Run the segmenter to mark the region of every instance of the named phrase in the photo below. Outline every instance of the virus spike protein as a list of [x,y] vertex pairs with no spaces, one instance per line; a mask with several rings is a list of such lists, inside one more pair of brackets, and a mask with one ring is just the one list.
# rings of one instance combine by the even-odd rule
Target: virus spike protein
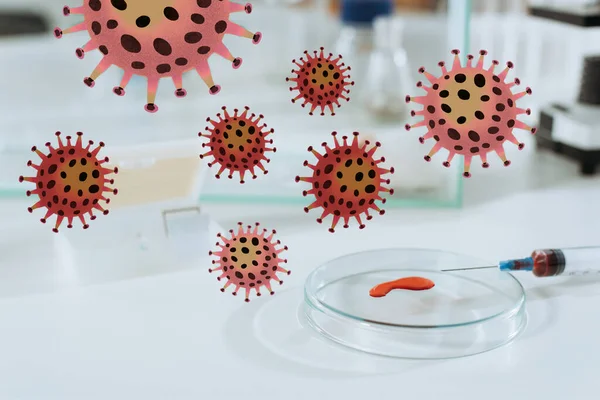
[[74,8],[63,7],[63,15],[79,14],[83,16],[84,21],[64,30],[58,27],[54,29],[55,38],[60,38],[65,34],[88,30],[91,39],[83,46],[75,51],[77,57],[83,59],[87,52],[97,49],[103,54],[103,58],[90,75],[83,80],[87,86],[93,87],[97,78],[113,64],[125,71],[120,84],[112,90],[118,96],[124,96],[126,86],[134,74],[147,77],[148,85],[146,111],[153,113],[158,111],[155,100],[160,78],[170,77],[176,86],[175,95],[183,98],[188,93],[183,89],[182,77],[185,72],[195,69],[207,86],[211,95],[219,94],[220,86],[214,83],[208,61],[211,54],[217,54],[231,62],[234,69],[241,67],[242,59],[233,56],[222,41],[225,34],[249,38],[255,45],[261,41],[262,36],[260,32],[253,33],[230,21],[230,14],[243,11],[249,15],[252,11],[251,3],[240,4],[225,0],[172,0],[166,8],[164,3],[145,0],[86,0],[82,6]]
[[464,157],[464,177],[470,177],[470,167],[473,156],[480,156],[483,168],[488,168],[487,153],[494,151],[507,167],[511,163],[505,156],[503,144],[508,141],[518,146],[520,150],[524,148],[524,144],[518,141],[513,132],[515,128],[527,130],[534,134],[537,130],[517,119],[519,115],[532,113],[529,109],[518,108],[516,104],[519,99],[532,93],[529,87],[518,93],[512,93],[511,88],[521,83],[517,77],[513,82],[504,82],[509,70],[513,68],[513,62],[507,62],[506,66],[498,75],[494,71],[499,62],[494,60],[488,68],[484,69],[484,58],[487,53],[484,49],[480,51],[478,58],[474,66],[474,56],[468,54],[466,66],[462,67],[458,50],[453,50],[454,59],[451,70],[447,69],[443,61],[438,64],[442,72],[439,78],[434,76],[421,67],[419,71],[430,82],[431,86],[426,86],[421,82],[417,82],[417,87],[424,89],[427,94],[417,97],[406,96],[407,103],[411,101],[422,105],[424,109],[411,112],[411,116],[422,116],[423,120],[412,125],[407,124],[405,129],[428,127],[427,133],[418,139],[422,143],[431,138],[435,140],[434,146],[424,158],[429,162],[434,154],[443,148],[449,151],[448,157],[442,164],[448,168],[454,156],[458,154]]
[[269,147],[274,141],[267,137],[274,133],[273,129],[268,130],[266,124],[261,122],[264,117],[263,115],[249,114],[249,107],[245,107],[242,113],[238,115],[239,109],[234,109],[234,115],[229,114],[225,106],[222,106],[225,115],[217,114],[218,120],[206,119],[213,127],[206,127],[207,135],[200,132],[199,136],[208,139],[208,142],[202,144],[202,147],[209,147],[210,151],[200,155],[201,159],[208,156],[213,156],[213,161],[209,163],[209,168],[218,163],[220,167],[215,177],[219,178],[224,171],[229,170],[228,178],[232,180],[234,172],[238,172],[240,176],[240,183],[244,183],[244,177],[247,171],[256,179],[255,168],[258,168],[267,174],[264,164],[270,162],[265,153],[270,152],[276,152],[276,147]]
[[281,241],[272,239],[276,233],[275,229],[269,234],[266,228],[259,232],[259,223],[255,223],[254,227],[249,224],[245,230],[243,224],[239,221],[237,234],[233,229],[229,231],[231,236],[227,239],[220,234],[216,236],[222,241],[216,243],[218,250],[209,252],[209,255],[217,257],[212,264],[217,266],[209,270],[210,273],[220,271],[217,280],[227,279],[225,284],[221,289],[222,293],[230,286],[234,286],[233,296],[237,294],[240,289],[245,289],[245,301],[249,302],[250,293],[253,289],[257,296],[261,296],[260,288],[265,287],[271,295],[275,294],[271,286],[271,280],[280,284],[284,282],[278,277],[277,273],[291,274],[291,272],[279,266],[288,262],[280,257],[281,253],[287,250],[287,246],[280,247]]
[[293,104],[298,100],[303,99],[302,108],[309,104],[311,105],[309,115],[313,115],[313,113],[318,106],[321,110],[321,116],[325,115],[325,108],[329,109],[331,115],[335,115],[333,106],[341,107],[340,99],[348,101],[351,99],[348,96],[350,92],[347,87],[354,85],[354,81],[349,81],[350,77],[349,72],[352,69],[341,62],[342,56],[340,55],[334,59],[332,52],[326,57],[324,52],[324,48],[320,47],[320,52],[314,51],[313,57],[305,50],[306,61],[302,56],[299,61],[291,60],[299,69],[290,71],[296,76],[286,78],[286,82],[293,81],[296,86],[290,88],[290,91],[298,91],[297,96],[291,100]]
[[323,154],[318,153],[312,146],[307,149],[317,158],[317,162],[314,166],[305,160],[304,166],[309,167],[313,172],[311,177],[296,177],[296,182],[304,181],[311,184],[312,188],[307,191],[302,191],[304,196],[312,195],[316,200],[304,209],[306,213],[315,208],[320,207],[324,210],[316,222],[321,223],[326,216],[333,215],[331,226],[328,230],[333,233],[339,221],[343,220],[344,228],[348,228],[350,219],[354,218],[358,223],[361,230],[365,227],[361,217],[364,213],[367,221],[371,219],[370,210],[374,210],[382,216],[385,212],[376,205],[374,201],[380,201],[383,205],[387,200],[380,195],[385,192],[391,195],[395,191],[383,186],[390,183],[390,179],[384,179],[383,175],[394,172],[394,168],[386,169],[379,166],[386,159],[374,159],[374,154],[381,145],[377,142],[369,150],[370,142],[365,140],[361,146],[359,139],[359,132],[354,132],[353,141],[349,144],[346,136],[342,136],[343,144],[339,143],[336,132],[332,132],[335,147],[331,148],[325,142],[321,145],[326,149]]
[[85,148],[82,143],[82,133],[78,131],[75,145],[71,141],[71,136],[66,136],[66,145],[60,137],[61,133],[57,131],[58,147],[54,148],[50,142],[46,143],[48,154],[42,152],[34,146],[31,150],[41,158],[41,162],[38,166],[30,160],[27,165],[35,169],[36,177],[19,177],[19,182],[27,181],[36,184],[36,189],[27,192],[27,196],[36,195],[40,198],[33,206],[27,209],[30,213],[39,208],[45,207],[47,211],[41,222],[45,223],[52,215],[56,215],[56,222],[53,230],[56,234],[64,219],[67,219],[67,228],[72,228],[72,222],[76,217],[80,220],[85,230],[89,227],[85,218],[87,214],[91,220],[95,220],[94,210],[100,211],[105,215],[109,213],[98,202],[103,201],[107,204],[111,200],[104,195],[109,192],[117,195],[117,189],[113,189],[107,186],[113,184],[114,180],[106,177],[110,174],[119,172],[117,168],[109,169],[101,166],[109,161],[108,156],[101,160],[96,156],[104,145],[101,141],[98,146],[92,150],[93,141],[89,141]]

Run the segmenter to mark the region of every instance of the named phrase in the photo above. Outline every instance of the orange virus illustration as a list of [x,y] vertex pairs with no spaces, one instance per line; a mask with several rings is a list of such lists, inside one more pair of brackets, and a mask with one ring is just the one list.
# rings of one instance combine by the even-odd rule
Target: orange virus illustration
[[253,227],[249,224],[245,230],[243,225],[240,221],[237,234],[233,229],[229,231],[232,237],[226,238],[220,234],[216,235],[223,243],[217,242],[218,250],[208,254],[219,258],[211,262],[218,267],[209,270],[210,273],[218,271],[222,274],[216,280],[228,279],[221,291],[224,292],[231,284],[236,289],[231,293],[235,296],[240,289],[245,289],[245,301],[249,302],[250,291],[255,290],[257,296],[261,296],[260,288],[265,287],[271,295],[275,294],[271,286],[271,281],[279,282],[280,286],[283,282],[276,274],[281,273],[290,275],[291,271],[284,269],[279,265],[287,263],[286,259],[281,259],[280,254],[288,249],[286,245],[282,247],[280,240],[272,240],[277,231],[273,230],[270,234],[266,228],[259,232],[259,222]]
[[173,0],[169,1],[131,0],[85,0],[82,6],[74,8],[63,7],[63,15],[83,14],[83,21],[63,31],[59,28],[54,29],[55,38],[60,38],[65,34],[87,30],[91,39],[74,53],[82,60],[87,52],[97,49],[103,54],[103,58],[91,74],[83,83],[92,88],[96,79],[113,64],[125,71],[119,86],[112,90],[119,96],[125,95],[125,88],[133,75],[146,76],[148,84],[146,112],[157,112],[155,100],[160,78],[169,77],[174,81],[176,97],[185,97],[187,92],[183,89],[182,76],[185,72],[195,69],[209,89],[210,94],[217,94],[221,87],[214,83],[208,63],[209,57],[215,53],[230,61],[235,69],[241,67],[242,59],[233,56],[223,42],[224,34],[250,38],[254,44],[258,44],[263,36],[260,32],[253,33],[230,21],[230,14],[243,11],[249,14],[253,11],[251,3],[239,4],[226,0]]
[[240,183],[244,183],[244,177],[247,171],[251,174],[253,179],[257,177],[254,171],[257,167],[266,174],[268,173],[263,164],[264,162],[269,163],[270,159],[266,158],[265,152],[275,152],[277,148],[267,146],[274,142],[266,137],[274,133],[274,129],[266,130],[267,124],[261,122],[263,115],[257,116],[253,113],[248,116],[249,108],[246,106],[243,112],[238,116],[238,109],[234,109],[234,115],[229,114],[226,107],[221,107],[225,115],[217,114],[217,122],[207,117],[207,121],[211,124],[212,128],[206,127],[207,135],[200,132],[199,136],[209,139],[207,143],[203,143],[202,147],[209,147],[210,151],[200,155],[200,159],[211,155],[214,160],[208,164],[210,168],[215,164],[219,164],[220,168],[216,175],[218,179],[225,170],[229,171],[228,178],[232,179],[234,172],[238,172],[240,176]]
[[424,96],[414,97],[407,96],[406,101],[421,104],[424,109],[410,112],[412,116],[422,116],[423,120],[413,125],[407,124],[406,129],[421,127],[428,127],[427,133],[418,139],[422,143],[433,137],[435,144],[424,160],[430,161],[432,156],[443,148],[449,151],[448,159],[442,163],[447,168],[457,153],[464,157],[464,177],[471,177],[469,170],[473,156],[480,156],[483,168],[488,168],[487,153],[494,151],[507,167],[511,162],[506,158],[503,146],[507,140],[523,150],[524,144],[519,142],[512,132],[515,128],[528,130],[533,134],[537,130],[516,119],[520,115],[525,114],[529,115],[531,110],[518,108],[516,104],[519,99],[533,92],[528,86],[523,92],[513,94],[511,89],[520,83],[518,77],[508,84],[505,79],[509,71],[513,66],[513,62],[507,62],[507,67],[498,74],[493,71],[499,62],[494,60],[489,68],[484,68],[484,56],[488,53],[483,49],[475,65],[473,55],[468,55],[466,66],[462,67],[459,57],[459,50],[453,50],[454,60],[450,71],[446,69],[444,62],[438,64],[443,72],[437,78],[420,67],[419,72],[427,78],[432,86],[425,86],[419,81],[416,86],[422,88],[427,92]]
[[292,99],[292,104],[297,101],[303,99],[302,108],[310,103],[310,110],[309,114],[313,115],[314,110],[320,107],[322,117],[327,107],[333,116],[335,114],[333,106],[341,107],[340,99],[348,101],[351,99],[348,96],[350,92],[347,87],[355,84],[350,79],[349,71],[352,69],[341,62],[342,56],[340,55],[334,59],[332,52],[325,58],[324,49],[322,46],[320,52],[314,51],[314,56],[311,56],[308,51],[305,51],[306,61],[302,56],[299,63],[295,59],[291,61],[299,68],[291,71],[296,76],[286,78],[286,81],[290,81],[294,82],[296,86],[290,88],[290,91],[298,90],[298,95]]
[[99,160],[98,154],[105,143],[100,142],[96,149],[91,149],[94,141],[89,141],[86,147],[82,145],[82,132],[77,132],[77,139],[74,145],[71,141],[71,136],[66,137],[66,145],[61,139],[61,133],[57,131],[58,147],[54,149],[50,142],[46,143],[49,152],[45,154],[34,146],[32,149],[42,160],[38,166],[29,160],[27,165],[36,169],[36,177],[19,177],[20,182],[25,181],[35,183],[36,189],[27,192],[27,196],[37,195],[40,199],[27,211],[31,212],[44,206],[48,210],[40,222],[45,223],[49,217],[56,214],[56,221],[53,231],[57,233],[59,227],[66,217],[68,228],[72,228],[72,222],[76,217],[80,220],[85,230],[89,227],[84,216],[89,216],[91,221],[95,219],[94,210],[101,212],[105,215],[109,213],[98,203],[103,200],[107,205],[111,199],[105,198],[105,193],[117,194],[117,189],[113,189],[107,186],[113,184],[115,180],[107,178],[108,175],[118,172],[117,168],[109,169],[101,166],[109,161],[108,157]]
[[303,192],[304,196],[311,195],[315,197],[315,201],[304,209],[306,213],[315,208],[320,207],[324,210],[316,222],[321,223],[326,216],[333,215],[333,219],[329,231],[333,233],[341,218],[344,222],[344,228],[348,228],[349,219],[353,218],[358,222],[360,230],[365,227],[361,218],[364,213],[367,221],[373,218],[368,211],[373,210],[383,215],[385,211],[376,206],[375,201],[385,203],[386,199],[381,197],[383,191],[393,195],[393,189],[386,188],[383,184],[390,184],[390,179],[384,179],[383,175],[394,172],[394,168],[386,169],[379,167],[381,163],[386,162],[384,158],[377,159],[373,157],[377,149],[381,144],[377,142],[369,149],[370,141],[365,141],[359,145],[359,133],[354,131],[352,143],[348,145],[347,136],[342,136],[343,144],[339,143],[336,132],[332,132],[335,147],[331,148],[325,143],[321,143],[325,150],[323,154],[318,153],[312,146],[307,149],[313,153],[318,160],[315,166],[305,160],[304,165],[310,168],[313,172],[311,177],[295,177],[296,182],[301,181],[311,183],[312,189]]

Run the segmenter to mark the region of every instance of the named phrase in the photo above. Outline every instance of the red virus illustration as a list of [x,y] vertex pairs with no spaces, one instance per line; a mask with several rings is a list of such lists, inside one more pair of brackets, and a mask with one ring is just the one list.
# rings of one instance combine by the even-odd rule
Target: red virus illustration
[[489,68],[484,68],[484,57],[488,53],[482,49],[475,65],[473,55],[468,55],[466,66],[461,66],[458,50],[452,50],[454,61],[450,71],[446,69],[444,62],[438,64],[442,71],[440,77],[436,77],[427,72],[422,66],[418,71],[427,78],[432,86],[425,86],[419,81],[416,86],[422,88],[427,92],[425,96],[413,97],[407,96],[406,101],[421,104],[424,109],[410,112],[412,116],[422,116],[423,120],[413,125],[407,124],[406,129],[421,127],[428,127],[427,133],[418,140],[423,143],[432,137],[436,142],[430,152],[424,158],[429,162],[434,154],[443,148],[449,151],[448,159],[442,163],[447,168],[457,153],[464,157],[464,177],[470,177],[470,164],[474,156],[480,156],[483,168],[488,168],[487,153],[494,151],[507,167],[511,163],[506,158],[503,145],[507,140],[523,150],[524,144],[519,142],[512,132],[515,128],[528,130],[533,134],[537,130],[516,119],[519,115],[532,113],[529,109],[518,108],[515,103],[521,98],[532,93],[528,86],[523,92],[513,94],[511,89],[521,83],[517,77],[510,83],[504,82],[509,70],[513,68],[513,62],[507,62],[506,68],[497,75],[494,70],[500,63],[494,60]]
[[286,259],[281,259],[280,254],[288,249],[286,245],[282,247],[279,240],[274,241],[275,229],[270,233],[265,229],[259,232],[259,222],[253,227],[249,224],[245,230],[242,222],[238,222],[238,232],[230,230],[231,237],[225,238],[220,234],[216,235],[223,243],[217,242],[218,250],[208,254],[219,258],[211,262],[218,267],[209,270],[210,273],[218,271],[222,274],[216,280],[228,279],[221,291],[224,292],[231,284],[236,289],[231,293],[235,296],[240,289],[245,289],[245,301],[249,302],[250,291],[255,290],[257,296],[261,296],[260,288],[265,287],[271,295],[275,294],[271,286],[271,281],[279,282],[280,286],[284,282],[275,274],[280,273],[290,275],[291,271],[284,269],[279,265],[287,263]]
[[382,145],[378,142],[369,149],[370,142],[366,141],[359,145],[359,133],[354,131],[352,143],[348,145],[347,136],[342,136],[343,144],[338,143],[337,132],[333,132],[334,144],[333,148],[328,147],[327,143],[321,143],[325,150],[324,154],[320,154],[310,146],[308,151],[313,153],[317,159],[316,165],[312,165],[306,160],[303,165],[310,168],[313,172],[311,177],[295,177],[296,182],[309,182],[312,186],[311,190],[303,191],[303,196],[311,195],[315,196],[315,201],[304,209],[306,213],[315,208],[320,207],[324,210],[316,222],[321,223],[326,216],[333,215],[331,226],[329,231],[333,233],[341,218],[344,222],[344,228],[348,228],[349,219],[353,218],[358,222],[360,230],[365,227],[360,215],[366,215],[366,220],[372,220],[369,210],[373,210],[383,215],[385,211],[376,206],[375,201],[380,201],[383,205],[387,200],[381,197],[382,192],[393,194],[393,189],[386,188],[383,184],[390,184],[390,179],[384,179],[383,175],[394,172],[394,168],[384,169],[378,166],[386,160],[382,157],[376,160],[373,156],[377,149]]
[[334,60],[332,52],[325,58],[324,49],[322,46],[320,52],[314,51],[314,56],[311,56],[308,51],[305,51],[306,61],[302,56],[298,63],[295,59],[291,61],[299,68],[291,71],[296,76],[286,78],[286,81],[292,81],[297,85],[290,88],[290,91],[298,90],[298,95],[292,99],[292,104],[298,100],[303,99],[302,108],[309,104],[311,105],[309,115],[313,115],[314,110],[320,107],[321,111],[321,116],[325,115],[325,108],[328,108],[332,115],[335,115],[333,106],[341,107],[340,99],[348,101],[351,99],[348,96],[350,92],[347,87],[354,85],[354,81],[349,81],[350,77],[349,72],[352,69],[341,62],[342,56],[338,55]]
[[53,231],[57,233],[59,227],[66,217],[68,228],[72,228],[73,219],[78,218],[86,230],[89,226],[86,221],[85,216],[89,216],[91,220],[95,220],[94,210],[101,212],[105,215],[110,211],[104,209],[98,202],[103,201],[107,204],[111,201],[103,194],[110,192],[116,195],[118,191],[107,186],[114,183],[114,179],[107,179],[108,175],[119,172],[117,168],[109,169],[101,166],[109,161],[109,158],[99,159],[98,154],[105,143],[100,142],[96,149],[91,149],[94,141],[89,141],[86,147],[82,145],[82,132],[77,132],[77,139],[74,145],[71,141],[71,136],[66,136],[66,145],[60,137],[61,133],[57,131],[58,147],[54,149],[50,142],[46,143],[48,154],[42,152],[34,146],[32,150],[41,158],[41,162],[38,166],[30,160],[27,164],[36,170],[36,177],[19,177],[20,182],[26,181],[36,184],[36,189],[27,192],[27,196],[36,195],[40,198],[32,207],[27,209],[30,213],[39,208],[46,207],[47,211],[41,222],[45,224],[49,217],[56,214],[56,221]]
[[258,44],[263,36],[260,32],[253,33],[229,20],[230,14],[243,11],[249,14],[253,11],[251,3],[239,4],[226,0],[175,0],[169,1],[129,0],[85,0],[83,5],[77,8],[63,7],[63,15],[82,14],[84,21],[64,30],[54,28],[54,36],[59,39],[65,34],[87,30],[91,38],[83,47],[76,49],[77,58],[83,59],[86,52],[97,49],[104,55],[101,61],[84,83],[92,88],[97,78],[111,66],[115,65],[124,70],[122,82],[112,91],[119,96],[124,96],[126,86],[133,75],[146,76],[148,84],[146,112],[158,112],[155,100],[160,78],[170,77],[175,85],[177,97],[185,97],[187,93],[183,88],[182,77],[185,72],[195,69],[209,89],[209,93],[213,95],[220,91],[220,86],[214,83],[208,63],[209,57],[215,53],[230,61],[235,69],[241,67],[242,59],[234,57],[223,43],[224,34],[250,38],[254,44]]
[[212,156],[214,160],[207,165],[211,167],[215,164],[219,164],[220,168],[215,177],[219,178],[225,170],[229,171],[228,178],[232,180],[234,171],[240,174],[240,183],[244,183],[244,177],[247,171],[251,174],[253,179],[257,178],[254,171],[257,167],[266,174],[268,173],[262,162],[270,163],[270,159],[266,157],[265,152],[276,152],[276,147],[267,147],[274,142],[266,137],[274,133],[274,129],[266,130],[267,125],[260,122],[265,116],[253,114],[248,115],[249,107],[246,106],[242,114],[238,116],[238,109],[234,109],[234,115],[229,114],[225,106],[223,106],[224,115],[217,113],[217,122],[207,117],[207,121],[211,124],[212,128],[206,127],[208,134],[199,133],[199,137],[208,138],[208,143],[203,143],[202,147],[208,147],[212,150],[200,155],[201,159],[208,156]]

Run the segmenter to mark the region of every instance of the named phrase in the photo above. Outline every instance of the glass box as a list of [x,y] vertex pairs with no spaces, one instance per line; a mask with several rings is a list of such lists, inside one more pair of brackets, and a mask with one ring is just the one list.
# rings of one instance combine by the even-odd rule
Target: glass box
[[[461,165],[458,159],[450,169],[441,168],[441,154],[431,164],[422,161],[430,146],[417,143],[418,133],[405,131],[402,119],[391,123],[367,113],[361,101],[351,101],[338,110],[336,116],[309,116],[307,110],[289,102],[292,96],[285,78],[293,66],[291,59],[300,57],[305,49],[317,49],[322,46],[335,50],[342,34],[336,4],[325,7],[325,3],[301,2],[290,4],[279,2],[256,2],[252,16],[235,15],[235,19],[250,29],[260,29],[264,35],[263,43],[256,47],[239,38],[225,37],[231,52],[244,58],[244,66],[235,72],[228,61],[215,56],[210,60],[215,81],[224,88],[218,96],[209,96],[203,83],[194,70],[183,78],[189,95],[184,99],[174,98],[172,81],[165,79],[160,84],[157,102],[161,110],[155,114],[147,114],[142,108],[145,103],[145,79],[135,78],[127,88],[127,96],[119,98],[112,93],[112,87],[118,84],[122,72],[113,66],[101,76],[92,90],[81,83],[100,59],[99,51],[89,52],[82,61],[75,58],[74,49],[87,42],[87,32],[69,35],[58,41],[50,36],[11,39],[3,44],[4,63],[0,67],[4,82],[11,95],[1,97],[0,104],[4,111],[0,124],[0,197],[24,197],[25,187],[18,183],[18,176],[29,172],[25,164],[34,154],[30,153],[31,146],[53,141],[55,130],[74,135],[78,130],[93,140],[106,142],[106,156],[114,148],[192,140],[206,127],[206,117],[214,118],[223,106],[242,109],[246,104],[254,112],[265,116],[264,122],[275,129],[274,141],[277,151],[268,167],[270,174],[243,185],[228,179],[215,179],[213,169],[199,192],[198,202],[239,203],[304,204],[301,187],[294,182],[295,176],[305,173],[303,163],[310,155],[306,150],[309,145],[319,146],[321,142],[330,140],[332,131],[349,135],[356,130],[369,139],[383,142],[381,152],[396,171],[391,178],[396,194],[389,199],[388,207],[443,206],[460,206],[462,193]],[[449,1],[446,10],[428,6],[423,2],[413,2],[413,10],[406,10],[408,2],[400,2],[395,18],[403,21],[403,45],[407,55],[411,87],[397,87],[402,96],[421,92],[414,85],[420,77],[416,70],[422,65],[434,72],[440,59],[449,60],[451,48],[468,49],[469,1]],[[352,79],[360,81],[361,77],[352,75]]]

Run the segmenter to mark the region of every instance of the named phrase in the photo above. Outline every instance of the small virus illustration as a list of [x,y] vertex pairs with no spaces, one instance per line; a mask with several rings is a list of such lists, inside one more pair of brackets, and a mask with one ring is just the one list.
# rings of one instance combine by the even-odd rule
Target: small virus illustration
[[329,231],[333,233],[341,218],[344,222],[344,228],[348,228],[349,219],[353,218],[358,222],[360,230],[365,227],[361,219],[362,214],[366,214],[366,221],[373,218],[368,212],[373,209],[381,215],[385,212],[376,205],[374,201],[380,201],[383,205],[387,200],[381,197],[382,192],[393,194],[394,190],[382,186],[391,182],[381,177],[386,174],[394,172],[394,168],[384,169],[378,166],[386,160],[382,157],[376,160],[373,156],[377,149],[382,145],[378,142],[369,149],[370,141],[365,141],[360,145],[358,132],[353,133],[354,137],[352,143],[348,144],[346,135],[342,137],[343,145],[339,143],[336,132],[332,133],[335,144],[333,148],[328,147],[327,143],[321,143],[325,150],[324,154],[320,154],[310,146],[308,151],[313,153],[317,159],[316,165],[312,165],[305,161],[303,166],[308,166],[313,172],[312,177],[295,177],[296,182],[301,181],[311,183],[312,189],[303,192],[303,196],[311,195],[315,196],[315,201],[303,210],[307,213],[314,208],[323,207],[323,213],[316,221],[320,224],[327,215],[334,215]]
[[123,96],[127,85],[133,75],[146,76],[148,85],[146,111],[153,113],[158,111],[155,100],[160,78],[171,77],[176,88],[175,97],[185,97],[187,93],[183,88],[182,77],[185,72],[195,69],[209,89],[209,94],[216,95],[220,90],[220,86],[214,83],[208,62],[209,57],[215,53],[230,61],[234,69],[241,67],[242,59],[233,56],[222,41],[225,34],[249,38],[257,45],[263,36],[260,32],[253,33],[230,21],[230,14],[243,11],[249,15],[252,11],[252,5],[235,3],[228,0],[175,0],[169,1],[129,0],[85,0],[83,5],[77,8],[63,7],[63,15],[82,14],[84,21],[64,30],[54,28],[54,36],[59,39],[65,34],[87,30],[91,39],[82,47],[75,50],[77,58],[83,59],[87,52],[98,49],[104,57],[84,83],[93,88],[96,79],[113,64],[125,71],[119,86],[112,89],[116,95]]
[[240,176],[240,183],[244,183],[244,177],[247,171],[251,174],[253,179],[257,178],[254,169],[258,168],[266,174],[268,173],[262,162],[270,163],[270,159],[266,157],[265,152],[276,152],[276,147],[267,147],[274,142],[266,137],[274,133],[274,129],[266,130],[267,125],[264,123],[260,124],[264,116],[254,114],[248,115],[249,107],[246,106],[242,114],[238,116],[238,109],[234,109],[234,114],[230,115],[223,105],[224,117],[217,113],[218,121],[214,121],[209,118],[207,120],[213,128],[206,127],[208,134],[199,133],[198,136],[209,139],[208,143],[203,143],[201,147],[208,147],[212,150],[200,155],[201,159],[208,156],[212,156],[214,160],[207,165],[211,167],[215,164],[219,164],[220,168],[215,177],[219,179],[224,170],[229,170],[228,178],[233,179],[233,173],[237,171]]
[[265,287],[271,295],[275,294],[270,283],[273,279],[281,285],[283,281],[277,277],[277,273],[291,274],[291,271],[284,269],[279,265],[287,263],[286,259],[280,258],[280,254],[288,249],[286,245],[282,247],[279,240],[274,241],[275,229],[268,235],[266,229],[259,233],[259,222],[253,227],[249,224],[245,231],[242,223],[238,222],[239,228],[236,234],[233,229],[229,231],[231,238],[224,238],[221,234],[217,235],[223,243],[216,242],[219,250],[208,254],[219,258],[211,263],[219,266],[209,270],[210,273],[220,270],[221,274],[216,280],[228,279],[221,291],[224,292],[232,284],[235,288],[232,294],[236,296],[239,289],[245,289],[245,301],[249,302],[250,291],[255,290],[257,296],[261,296],[260,288]]
[[56,214],[56,221],[53,231],[57,233],[59,227],[66,217],[68,228],[72,228],[73,219],[78,218],[86,230],[89,226],[84,218],[87,214],[92,221],[97,218],[92,211],[97,210],[105,215],[109,213],[98,202],[103,200],[107,205],[110,200],[103,195],[108,192],[117,195],[117,189],[113,189],[107,186],[113,184],[115,180],[106,178],[110,174],[119,172],[117,168],[109,169],[101,166],[109,161],[108,156],[101,160],[96,156],[104,145],[101,141],[98,146],[92,150],[93,141],[89,141],[85,148],[82,144],[82,133],[78,131],[75,145],[71,141],[71,136],[66,137],[66,145],[61,139],[61,133],[57,131],[58,147],[53,148],[50,142],[46,143],[48,154],[44,154],[34,146],[32,149],[42,160],[38,166],[31,161],[26,164],[36,170],[36,177],[19,177],[20,182],[25,181],[35,183],[36,189],[27,192],[27,196],[37,195],[40,200],[27,210],[31,213],[38,208],[46,207],[47,211],[41,222],[45,224],[49,217]]
[[303,52],[306,56],[306,61],[301,57],[299,63],[295,59],[291,61],[299,68],[291,71],[296,76],[286,78],[286,81],[292,81],[297,85],[290,88],[290,91],[299,91],[298,95],[292,99],[292,104],[298,100],[303,99],[302,108],[309,104],[311,105],[309,115],[313,115],[314,110],[319,106],[321,110],[321,116],[325,115],[324,111],[327,106],[332,115],[335,115],[333,104],[341,108],[340,99],[348,101],[351,99],[348,96],[350,92],[347,86],[355,85],[353,81],[349,81],[350,77],[349,72],[351,68],[340,62],[342,58],[341,54],[334,60],[332,52],[325,58],[324,49],[322,46],[320,52],[314,51],[314,56],[309,55],[308,51]]
[[417,86],[428,92],[424,96],[414,97],[407,96],[406,101],[423,105],[423,110],[410,112],[412,116],[423,116],[423,120],[413,125],[407,124],[406,129],[428,126],[428,132],[418,140],[422,143],[432,137],[436,142],[425,159],[428,163],[434,154],[443,148],[449,151],[448,159],[442,163],[447,168],[457,153],[464,157],[464,177],[470,177],[470,166],[472,157],[477,156],[481,158],[483,168],[488,168],[487,153],[494,151],[507,167],[511,163],[506,158],[503,145],[507,140],[522,149],[525,145],[517,140],[513,133],[514,128],[528,130],[533,134],[537,130],[516,119],[520,114],[530,115],[531,110],[518,108],[516,104],[517,100],[533,92],[528,86],[523,92],[512,94],[511,87],[521,84],[518,78],[509,83],[504,82],[509,70],[514,67],[511,61],[501,73],[495,74],[494,69],[500,63],[494,60],[488,69],[484,69],[484,56],[488,53],[482,49],[476,64],[472,55],[468,55],[466,67],[461,66],[458,50],[453,50],[454,60],[450,72],[446,68],[444,62],[439,62],[442,72],[440,77],[433,76],[422,67],[418,70],[431,82],[430,88],[418,81]]

